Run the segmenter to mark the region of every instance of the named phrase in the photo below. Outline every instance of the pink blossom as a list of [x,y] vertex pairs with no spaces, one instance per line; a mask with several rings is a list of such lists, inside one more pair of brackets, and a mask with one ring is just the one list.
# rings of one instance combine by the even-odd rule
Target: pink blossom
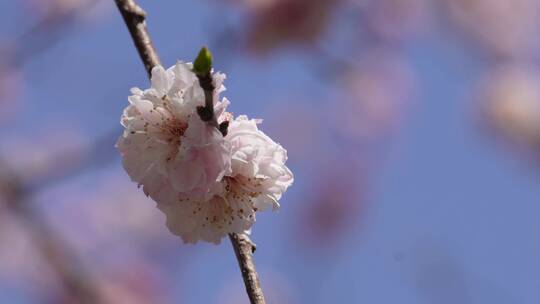
[[[130,104],[124,111],[122,121],[125,131],[118,141],[117,146],[123,157],[123,165],[133,181],[141,185],[146,193],[159,203],[164,197],[191,196],[203,197],[207,196],[211,197],[214,184],[230,171],[230,148],[219,131],[213,127],[201,121],[196,112],[196,107],[204,104],[204,94],[195,75],[188,64],[180,62],[167,70],[156,66],[152,71],[152,87],[144,91],[137,88],[132,89],[133,95],[129,97]],[[224,109],[229,102],[224,99],[215,106]],[[220,81],[218,91],[222,90]],[[216,78],[223,79],[223,75]]]
[[231,158],[232,172],[223,177],[220,183],[216,183],[214,190],[215,196],[208,200],[203,200],[186,196],[163,198],[167,203],[158,204],[158,208],[167,215],[167,226],[171,232],[181,237],[185,242],[194,243],[201,240],[218,244],[224,236],[230,233],[248,233],[255,221],[255,213],[269,208],[276,210],[279,206],[278,201],[286,189],[293,183],[293,176],[291,172],[285,165],[287,159],[286,150],[276,143],[256,127],[258,120],[250,120],[245,116],[240,116],[230,123],[229,131],[225,139],[231,146]]

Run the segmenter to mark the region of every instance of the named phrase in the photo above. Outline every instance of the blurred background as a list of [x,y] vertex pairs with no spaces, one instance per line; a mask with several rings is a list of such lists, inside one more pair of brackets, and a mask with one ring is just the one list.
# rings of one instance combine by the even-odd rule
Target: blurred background
[[[289,166],[295,174],[295,184],[287,192],[277,213],[260,213],[252,235],[258,247],[255,257],[268,303],[524,303],[540,302],[540,43],[540,0],[139,0],[139,4],[148,12],[148,28],[165,67],[179,60],[192,60],[203,44],[213,50],[216,68],[228,74],[226,97],[232,101],[231,112],[264,118],[262,129],[289,150]],[[146,74],[123,22],[112,0],[1,0],[0,5],[0,303],[249,303],[229,240],[216,247],[210,244],[184,245],[166,229],[164,217],[125,174],[114,144],[121,131],[119,118],[132,86],[148,87]]]

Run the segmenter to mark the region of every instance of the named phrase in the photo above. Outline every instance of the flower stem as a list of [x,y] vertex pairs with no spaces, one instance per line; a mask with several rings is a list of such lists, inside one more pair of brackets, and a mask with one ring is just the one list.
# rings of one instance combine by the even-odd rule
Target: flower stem
[[194,62],[193,66],[193,70],[197,77],[200,85],[204,92],[205,98],[205,105],[197,107],[197,112],[202,120],[208,123],[219,130],[224,137],[227,135],[227,130],[229,122],[225,121],[220,124],[218,124],[214,109],[214,101],[213,99],[215,87],[213,82],[212,73],[212,55],[207,47],[203,47]]
[[215,117],[213,101],[213,93],[215,89],[213,82],[212,75],[209,71],[203,74],[196,73],[199,80],[200,85],[204,92],[205,98],[205,105],[203,108],[202,106],[197,108],[198,113],[201,119],[206,122],[219,129],[218,123],[217,122],[217,118]]
[[[115,0],[119,10],[128,28],[136,48],[138,51],[149,77],[151,77],[151,71],[153,67],[161,64],[159,57],[152,43],[146,27],[146,14],[142,8],[136,4],[135,0]],[[242,275],[251,304],[265,304],[264,296],[260,284],[257,271],[256,271],[252,255],[256,248],[247,235],[239,234],[228,234],[237,258]],[[208,104],[211,101],[212,115],[213,120],[213,103],[212,101],[213,85],[210,77],[210,82],[212,88],[208,87],[205,91],[205,108],[209,109]],[[226,125],[218,127],[224,136],[226,133]]]

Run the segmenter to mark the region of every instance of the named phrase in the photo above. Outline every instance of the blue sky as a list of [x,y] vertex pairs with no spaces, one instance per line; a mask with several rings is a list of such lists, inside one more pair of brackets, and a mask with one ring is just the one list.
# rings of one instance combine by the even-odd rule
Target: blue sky
[[[540,216],[538,168],[501,147],[482,132],[475,118],[475,106],[468,97],[478,76],[484,71],[485,65],[477,54],[443,29],[436,29],[433,34],[407,44],[403,51],[418,75],[418,92],[400,129],[384,146],[383,160],[367,182],[370,188],[366,214],[352,224],[330,251],[294,244],[294,214],[288,211],[310,208],[310,202],[301,201],[313,188],[312,168],[308,168],[301,155],[289,155],[296,182],[281,201],[282,209],[276,214],[262,214],[254,230],[254,240],[259,245],[256,260],[265,290],[289,295],[291,303],[505,303],[534,304],[540,299]],[[147,86],[146,75],[121,18],[113,6],[98,22],[78,25],[67,38],[26,65],[24,69],[25,91],[24,102],[18,112],[1,124],[0,138],[41,136],[39,131],[72,126],[90,138],[99,136],[116,127],[120,135],[119,117],[131,86]],[[263,118],[270,123],[280,119],[272,116],[272,106],[288,107],[284,100],[298,99],[298,105],[322,111],[319,100],[332,95],[333,87],[313,74],[313,60],[299,50],[284,50],[261,61],[245,54],[228,57],[215,52],[216,67],[228,74],[226,95],[232,102],[232,112]],[[163,228],[164,240],[176,244],[167,253],[147,256],[167,271],[169,283],[180,303],[224,303],[243,288],[230,245],[183,245]],[[212,46],[213,26],[220,26],[220,18],[238,19],[238,13],[209,1],[147,1],[139,1],[147,11],[151,35],[165,65],[172,65],[177,59],[191,60],[202,45]],[[122,174],[119,159],[106,167],[86,172],[63,184],[57,185],[56,194],[70,187],[81,187],[82,183],[89,185],[110,174]],[[17,6],[9,1],[1,1],[0,35],[11,35],[20,30],[18,24],[26,25]],[[26,299],[24,290],[11,290],[8,278],[0,280],[0,303],[32,303],[32,298]],[[190,256],[187,263],[175,258],[174,249]],[[270,295],[271,303],[280,303],[278,295]]]

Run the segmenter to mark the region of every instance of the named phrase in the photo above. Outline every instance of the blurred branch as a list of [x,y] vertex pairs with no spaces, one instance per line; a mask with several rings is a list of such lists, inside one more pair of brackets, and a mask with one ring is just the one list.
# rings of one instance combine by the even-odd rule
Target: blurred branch
[[[151,71],[154,66],[160,65],[160,61],[156,51],[152,44],[151,40],[147,31],[145,22],[146,14],[143,9],[138,6],[134,0],[115,0],[119,10],[130,32],[135,45],[144,64],[149,77],[151,77]],[[230,234],[230,239],[234,249],[241,271],[249,298],[252,304],[264,304],[265,301],[254,264],[252,255],[255,250],[255,246],[246,235],[234,234]]]
[[21,67],[36,55],[56,45],[63,37],[63,33],[72,31],[74,27],[73,25],[76,21],[79,13],[86,12],[103,0],[95,0],[93,1],[87,1],[80,7],[76,7],[63,12],[59,12],[54,14],[48,14],[34,24],[14,41],[15,48],[11,54],[10,63],[13,67]]
[[33,244],[59,277],[65,291],[76,303],[89,304],[102,303],[101,296],[88,270],[77,256],[74,249],[70,247],[67,243],[56,234],[41,214],[31,209],[27,204],[29,195],[26,187],[14,172],[13,173],[1,159],[0,162],[0,194],[3,194],[6,200],[6,208],[22,222]]
[[[68,243],[57,235],[44,217],[40,213],[35,211],[28,205],[28,200],[34,191],[35,186],[27,183],[20,178],[14,171],[10,169],[4,161],[0,160],[0,194],[5,197],[5,208],[23,224],[27,234],[32,239],[32,243],[59,277],[65,292],[69,295],[72,300],[78,303],[102,303],[101,296],[88,270]],[[9,55],[9,65],[18,68],[25,64],[36,55],[55,45],[61,40],[63,33],[71,30],[79,12],[87,11],[100,1],[87,1],[83,7],[78,7],[64,12],[47,15],[33,25],[14,40],[14,48]]]
[[[105,166],[114,160],[118,159],[118,155],[113,148],[118,136],[118,129],[114,128],[95,140],[92,144],[88,145],[82,153],[80,147],[73,147],[57,154],[51,157],[48,161],[51,165],[49,170],[43,175],[24,181],[27,193],[35,193],[54,184],[64,181],[79,174],[89,168],[97,168]],[[68,160],[80,159],[72,164]]]

